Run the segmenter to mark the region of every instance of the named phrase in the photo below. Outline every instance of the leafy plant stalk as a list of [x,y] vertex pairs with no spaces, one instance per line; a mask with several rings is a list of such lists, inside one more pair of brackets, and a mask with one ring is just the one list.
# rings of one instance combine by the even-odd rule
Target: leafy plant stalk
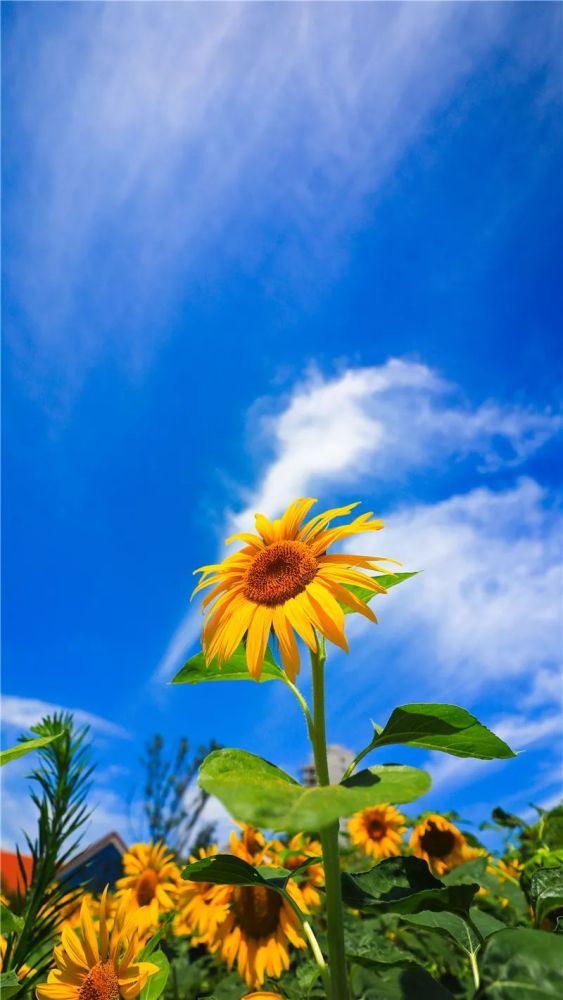
[[[327,930],[329,957],[329,995],[332,1000],[348,1000],[349,994],[345,949],[343,912],[340,882],[339,823],[337,821],[320,830],[320,838],[322,847],[327,910]],[[318,784],[323,786],[330,785],[327,755],[325,714],[324,671],[326,659],[324,641],[317,636],[317,649],[315,653],[311,652],[313,688],[313,751]]]

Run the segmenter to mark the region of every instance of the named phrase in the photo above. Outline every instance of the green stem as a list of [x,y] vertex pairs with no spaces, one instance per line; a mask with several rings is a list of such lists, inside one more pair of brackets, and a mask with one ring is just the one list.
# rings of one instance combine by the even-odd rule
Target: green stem
[[307,702],[295,684],[291,682],[284,671],[283,676],[283,681],[296,697],[302,709],[306,721],[309,737],[312,743],[314,740],[314,727],[313,722]]
[[341,780],[343,781],[350,777],[353,773],[360,761],[371,752],[372,749],[374,748],[372,743],[371,743],[357,754],[348,767],[345,772]]
[[[339,839],[339,825],[337,821],[320,830],[325,880],[330,981],[329,1000],[348,1000],[349,994],[344,939],[344,933],[340,878]],[[314,714],[313,747],[316,772],[319,785],[324,786],[330,784],[327,758],[324,687],[324,668],[326,659],[324,640],[317,638],[317,651],[311,654],[313,689],[313,710]]]
[[475,952],[471,951],[469,953],[469,957],[475,988],[479,990],[480,982],[480,977],[478,965],[476,956]]
[[281,894],[286,901],[294,911],[300,922],[318,967],[323,983],[327,997],[330,989],[328,970],[324,957],[314,932],[305,915],[288,891],[286,890],[281,890]]

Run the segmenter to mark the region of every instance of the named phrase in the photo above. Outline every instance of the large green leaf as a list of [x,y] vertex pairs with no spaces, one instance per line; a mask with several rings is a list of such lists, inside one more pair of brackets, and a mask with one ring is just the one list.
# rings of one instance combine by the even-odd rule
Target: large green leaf
[[[475,953],[479,950],[481,943],[473,928],[465,919],[456,913],[445,911],[428,911],[424,910],[418,913],[403,914],[402,919],[412,925],[433,931],[454,940],[461,949],[468,954]],[[468,912],[472,923],[477,929],[482,938],[486,940],[490,935],[504,929],[506,925],[492,916],[474,907]]]
[[403,803],[417,798],[428,791],[431,782],[428,774],[417,769],[401,765],[383,765],[362,771],[340,784],[322,787],[304,787],[275,765],[251,753],[233,748],[214,751],[204,761],[199,774],[199,784],[207,792],[217,797],[235,818],[262,827],[290,832],[315,831],[366,807],[384,802]]
[[5,972],[0,974],[0,997],[4,1000],[8,1000],[20,990],[21,986],[14,971]]
[[[253,680],[248,670],[245,647],[241,644],[230,659],[220,668],[216,659],[206,667],[203,651],[190,658],[173,679],[172,684],[198,684],[203,682],[237,680]],[[283,679],[282,671],[276,663],[268,646],[264,659],[260,682],[278,679]]]
[[481,987],[477,995],[482,1000],[540,1000],[544,998],[560,998],[563,994],[563,942],[561,936],[527,928],[510,928],[493,935],[487,943],[483,953],[481,968]]
[[182,878],[189,881],[218,884],[241,886],[262,886],[276,890],[285,889],[288,880],[314,863],[318,863],[322,858],[308,858],[292,870],[270,866],[261,866],[257,868],[238,857],[228,854],[217,854],[189,864],[182,870]]
[[345,937],[345,949],[348,960],[365,968],[378,968],[383,965],[402,965],[411,963],[415,961],[412,955],[380,933],[375,933],[372,927],[369,937],[367,935],[359,941]]
[[11,761],[49,744],[62,735],[62,731],[49,736],[34,739],[24,740],[17,745],[0,752],[0,767]]
[[158,1000],[164,991],[169,975],[170,969],[168,960],[163,951],[157,951],[150,955],[149,961],[158,966],[158,971],[152,974],[147,981],[140,995],[140,1000]]
[[18,916],[12,913],[4,904],[0,904],[0,931],[2,935],[6,935],[12,932],[22,932],[24,925],[24,921],[23,917]]
[[375,734],[371,744],[372,749],[394,744],[400,744],[445,752],[460,757],[470,757],[486,759],[510,758],[516,756],[508,745],[483,725],[470,713],[464,709],[454,705],[442,704],[409,704],[395,708],[383,730]]
[[433,876],[423,860],[413,857],[394,857],[385,859],[368,871],[355,873],[343,872],[341,878],[343,900],[350,907],[372,913],[390,912],[403,914],[416,913],[422,910],[448,910],[458,913],[467,913],[474,897],[479,888],[478,884],[448,886]]
[[[395,586],[416,575],[418,571],[407,572],[392,574],[374,575],[370,577],[387,590]],[[350,590],[355,596],[366,602],[368,602],[377,595],[373,590],[357,586],[348,586],[346,589]],[[346,614],[353,613],[352,610],[343,605],[343,609]]]
[[563,866],[541,868],[534,872],[531,879],[529,896],[535,913],[535,922],[537,926],[541,926],[543,921],[552,913],[555,917],[563,914]]

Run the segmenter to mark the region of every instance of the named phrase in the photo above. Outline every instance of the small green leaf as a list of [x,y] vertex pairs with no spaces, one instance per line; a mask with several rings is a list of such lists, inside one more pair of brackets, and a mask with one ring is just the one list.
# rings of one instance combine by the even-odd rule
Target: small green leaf
[[544,920],[556,911],[555,918],[563,913],[563,866],[541,868],[535,871],[531,878],[529,895],[535,914],[535,922],[538,927],[542,925]]
[[[230,659],[219,668],[217,660],[212,661],[207,668],[203,651],[190,658],[173,679],[172,684],[195,684],[213,681],[244,680],[253,680],[248,670],[245,647],[241,644]],[[267,648],[263,664],[260,682],[284,678],[280,668],[276,663],[270,650]]]
[[524,820],[513,814],[508,813],[500,807],[495,807],[492,812],[492,818],[496,824],[502,827],[510,829],[522,828],[527,826]]
[[157,965],[159,969],[149,977],[140,995],[140,1000],[157,1000],[163,994],[168,978],[170,969],[168,960],[163,951],[157,951],[150,956],[150,962]]
[[402,765],[383,765],[362,771],[338,785],[311,788],[302,786],[280,768],[251,753],[233,748],[214,751],[204,761],[199,774],[199,784],[206,792],[217,797],[235,818],[262,827],[290,832],[305,831],[316,831],[339,819],[366,807],[384,802],[402,803],[417,798],[430,788],[430,778],[424,771]]
[[21,986],[14,971],[5,972],[0,974],[0,997],[4,1000],[8,1000],[18,992]]
[[422,910],[448,910],[459,913],[467,912],[475,895],[479,888],[478,884],[447,886],[432,875],[424,861],[414,857],[394,857],[385,859],[366,872],[353,873],[343,872],[341,877],[343,901],[350,907],[372,913],[416,913]]
[[481,987],[477,995],[482,1000],[540,1000],[544,998],[560,998],[563,994],[563,943],[560,936],[526,928],[511,928],[500,931],[492,936],[484,949],[481,967]]
[[4,904],[0,904],[0,932],[4,935],[14,932],[20,933],[23,929],[24,925],[24,921],[23,917],[18,916],[11,912]]
[[400,744],[444,752],[460,757],[472,757],[485,760],[514,757],[515,755],[508,745],[477,720],[474,716],[464,709],[457,706],[445,704],[410,704],[395,708],[382,731],[375,734],[371,744],[372,749],[393,744]]
[[[371,576],[371,578],[387,590],[395,586],[416,575],[419,571],[378,575]],[[373,590],[367,588],[352,586],[348,586],[346,589],[350,590],[354,595],[364,602],[368,602],[377,595]],[[354,612],[342,604],[342,606],[346,615]]]
[[62,732],[60,732],[49,736],[33,739],[25,740],[13,747],[0,751],[0,767],[11,761],[49,744],[62,735]]

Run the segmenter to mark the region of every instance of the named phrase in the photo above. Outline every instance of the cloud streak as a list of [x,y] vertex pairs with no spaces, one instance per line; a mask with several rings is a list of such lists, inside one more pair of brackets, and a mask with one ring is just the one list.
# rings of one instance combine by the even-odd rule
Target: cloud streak
[[24,729],[28,729],[39,722],[44,715],[71,711],[77,724],[87,725],[100,734],[110,737],[125,739],[132,739],[131,734],[123,727],[96,715],[78,708],[67,708],[42,701],[38,699],[16,696],[2,695],[0,699],[0,711],[2,725]]

